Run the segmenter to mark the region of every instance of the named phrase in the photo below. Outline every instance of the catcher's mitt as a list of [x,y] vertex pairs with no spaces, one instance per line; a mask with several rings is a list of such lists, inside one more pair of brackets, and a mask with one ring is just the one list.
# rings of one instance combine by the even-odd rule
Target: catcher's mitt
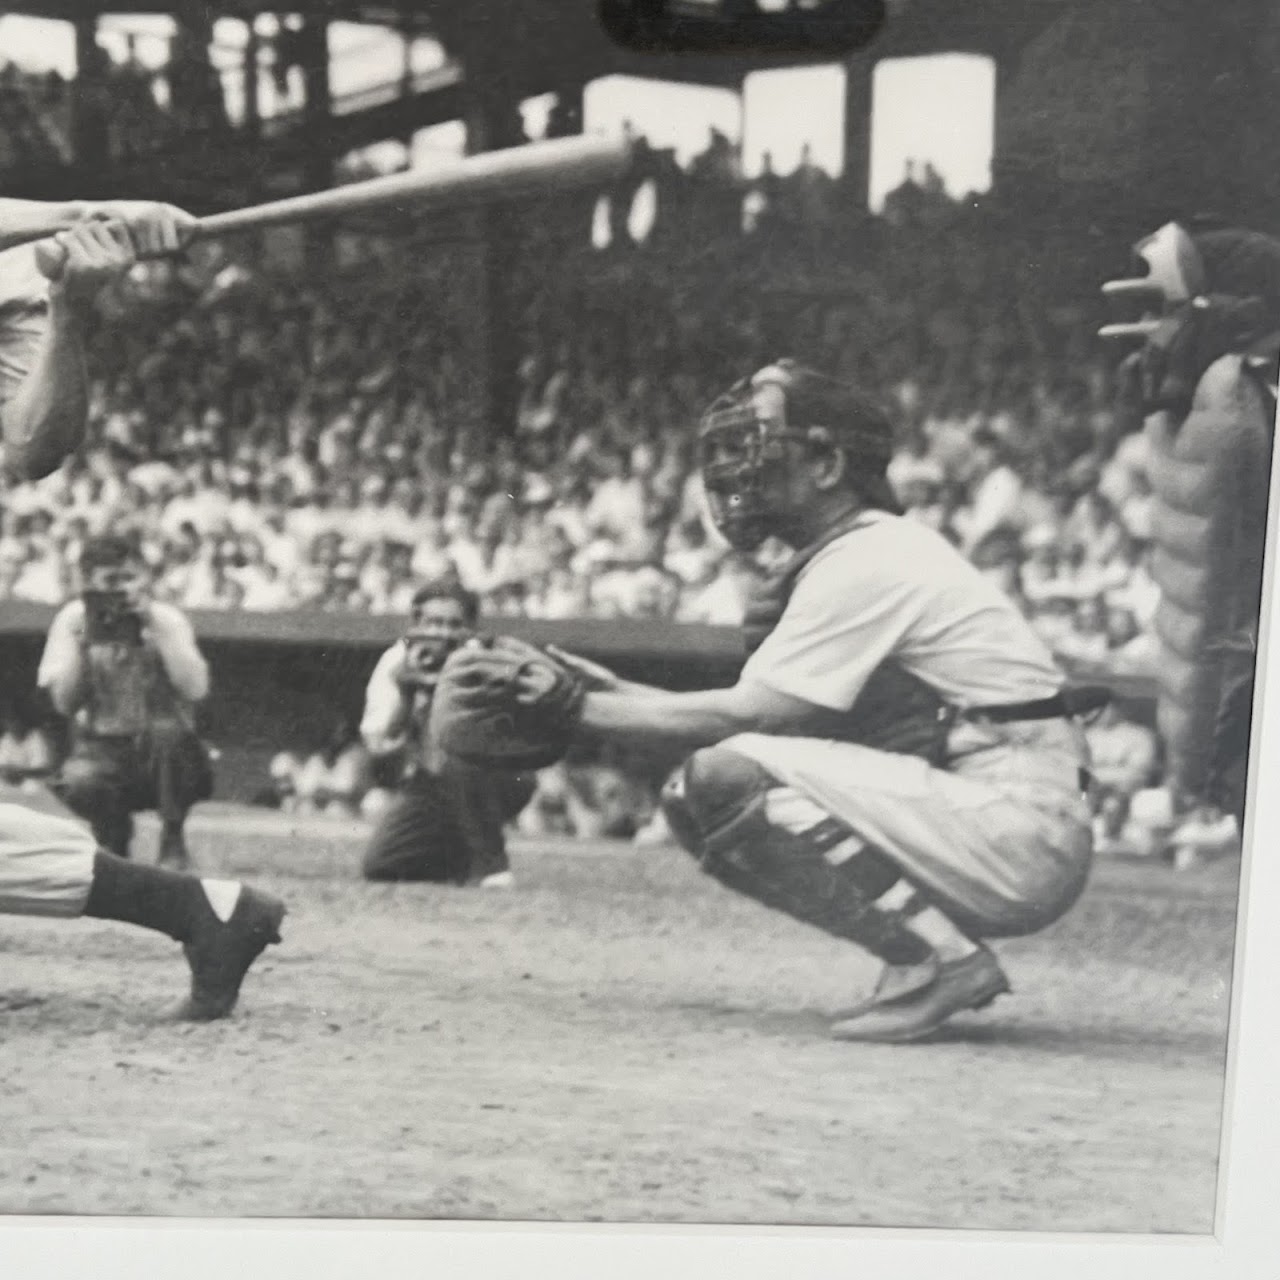
[[580,676],[536,646],[509,636],[477,637],[450,655],[441,670],[428,721],[428,738],[438,749],[455,758],[500,769],[519,771],[536,769],[555,763],[564,755],[578,726],[586,687]]

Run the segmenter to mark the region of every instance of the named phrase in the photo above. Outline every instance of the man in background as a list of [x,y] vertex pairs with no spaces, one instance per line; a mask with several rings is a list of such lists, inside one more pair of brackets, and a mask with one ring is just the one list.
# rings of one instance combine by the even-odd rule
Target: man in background
[[60,713],[71,720],[72,746],[52,788],[73,812],[87,820],[99,845],[122,857],[129,857],[134,813],[155,809],[161,820],[159,862],[181,868],[190,863],[183,827],[191,807],[212,793],[212,777],[207,751],[194,730],[195,709],[210,689],[208,669],[188,620],[175,606],[146,598],[144,565],[129,540],[106,534],[86,541],[81,558],[82,592],[55,615],[40,664],[38,681]]
[[476,633],[479,603],[475,595],[447,580],[422,587],[414,596],[411,631],[382,655],[368,685],[360,735],[376,757],[401,756],[404,772],[400,791],[380,820],[364,857],[362,871],[366,879],[385,881],[423,881],[505,887],[512,883],[503,830],[534,794],[533,778],[485,770],[439,754],[427,741],[426,724],[439,672],[447,657]]

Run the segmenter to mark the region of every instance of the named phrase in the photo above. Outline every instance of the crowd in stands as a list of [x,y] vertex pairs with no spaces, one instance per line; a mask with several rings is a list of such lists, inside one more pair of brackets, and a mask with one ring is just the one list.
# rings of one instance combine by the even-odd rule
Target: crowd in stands
[[[174,103],[157,95],[157,85],[164,82],[137,59],[130,37],[127,56],[117,61],[95,46],[94,65],[77,90],[85,97],[81,116],[84,144],[119,161],[154,152],[178,139],[181,130],[191,125],[190,113],[183,114],[173,109]],[[71,160],[75,150],[72,97],[77,88],[58,72],[32,73],[10,62],[0,63],[0,166],[33,167],[37,172]]]
[[[1112,375],[1094,348],[1096,282],[1125,258],[1122,244],[1104,261],[1024,244],[995,204],[948,198],[932,170],[907,177],[878,217],[842,203],[840,185],[805,159],[794,173],[742,180],[732,151],[716,142],[687,174],[654,154],[641,245],[624,212],[635,191],[612,193],[614,233],[603,247],[536,226],[526,232],[510,303],[522,352],[513,430],[496,433],[476,410],[464,349],[473,281],[451,251],[370,245],[326,273],[217,262],[143,270],[102,306],[88,445],[54,477],[6,492],[0,516],[0,596],[57,604],[73,589],[77,549],[85,535],[107,527],[137,535],[159,596],[192,610],[340,610],[403,615],[417,583],[454,573],[492,616],[646,618],[728,625],[738,622],[753,582],[782,551],[768,546],[755,563],[727,554],[703,521],[691,426],[713,393],[769,359],[788,353],[871,388],[892,405],[901,433],[889,478],[908,514],[947,535],[1017,600],[1055,652],[1079,672],[1141,674],[1149,670],[1156,591],[1148,571],[1151,501],[1142,433],[1117,407]],[[575,794],[596,788],[568,771],[538,798],[538,822],[574,824]],[[1129,796],[1158,779],[1153,736],[1147,734],[1119,791]],[[290,803],[328,805],[296,782]]]
[[[76,547],[85,534],[109,526],[137,533],[161,596],[190,609],[403,611],[416,582],[454,572],[491,613],[549,618],[641,616],[732,625],[758,568],[727,555],[703,522],[690,428],[715,389],[784,350],[861,381],[895,402],[903,437],[890,477],[908,513],[943,531],[1017,596],[1058,651],[1074,662],[1141,667],[1154,594],[1144,566],[1151,505],[1140,434],[1118,434],[1108,377],[1089,352],[1092,316],[1020,297],[1017,263],[999,259],[984,222],[931,187],[907,181],[874,224],[883,250],[854,272],[855,297],[772,315],[741,272],[720,281],[722,256],[699,282],[659,243],[645,247],[645,277],[621,297],[610,286],[619,253],[571,258],[545,290],[532,280],[515,431],[499,438],[467,412],[458,338],[462,323],[433,301],[439,281],[429,266],[417,280],[396,255],[366,259],[325,279],[224,266],[214,275],[159,269],[113,297],[101,317],[90,444],[51,479],[7,493],[0,529],[0,595],[55,604],[71,589]],[[733,250],[758,257],[772,207],[784,228],[800,202],[820,209],[825,178],[801,167],[790,179],[762,178],[749,192],[770,194]]]

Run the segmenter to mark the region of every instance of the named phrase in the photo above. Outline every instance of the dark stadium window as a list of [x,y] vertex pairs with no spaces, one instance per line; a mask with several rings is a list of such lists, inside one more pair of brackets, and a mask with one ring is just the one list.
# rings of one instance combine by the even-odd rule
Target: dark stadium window
[[749,53],[761,56],[811,54],[839,55],[866,46],[878,32],[885,16],[885,0],[599,0],[601,23],[615,42],[642,52],[700,52]]

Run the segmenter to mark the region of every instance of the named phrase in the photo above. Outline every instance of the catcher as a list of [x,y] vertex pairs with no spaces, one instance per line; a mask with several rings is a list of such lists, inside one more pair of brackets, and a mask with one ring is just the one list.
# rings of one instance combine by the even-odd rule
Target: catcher
[[884,967],[872,994],[833,1023],[836,1038],[895,1043],[925,1038],[956,1014],[983,1007],[1011,988],[986,940],[1040,931],[1069,909],[1085,886],[1092,855],[1085,735],[1077,717],[1105,702],[1104,691],[1066,691],[1063,675],[1013,603],[934,531],[898,515],[886,478],[892,431],[883,412],[859,391],[784,360],[734,387],[711,406],[700,425],[700,460],[712,518],[733,547],[748,551],[773,534],[796,550],[788,565],[752,605],[746,627],[748,657],[735,686],[697,692],[670,692],[630,683],[565,654],[560,661],[509,640],[455,653],[442,671],[431,728],[445,750],[513,768],[546,763],[578,731],[615,739],[674,741],[692,751],[664,788],[663,805],[676,838],[723,884],[869,951]]
[[399,793],[379,822],[364,856],[362,870],[365,879],[384,881],[425,881],[505,887],[512,883],[503,829],[531,799],[535,779],[462,760],[439,747],[425,732],[438,678],[448,656],[474,637],[478,618],[478,598],[452,582],[425,585],[414,595],[412,625],[408,634],[383,654],[368,685],[360,734],[375,757],[403,759],[404,768]]

